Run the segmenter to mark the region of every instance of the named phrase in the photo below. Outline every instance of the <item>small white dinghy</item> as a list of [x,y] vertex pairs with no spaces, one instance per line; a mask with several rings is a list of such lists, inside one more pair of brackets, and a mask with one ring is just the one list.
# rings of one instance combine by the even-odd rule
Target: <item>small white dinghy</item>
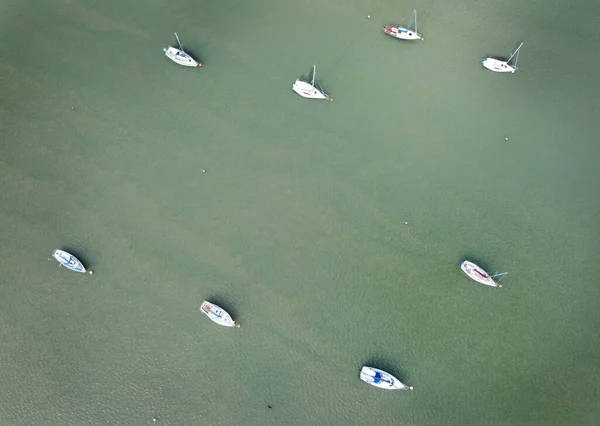
[[360,372],[360,379],[365,382],[379,388],[389,390],[412,390],[413,386],[408,386],[404,384],[399,380],[390,374],[382,370],[373,367],[363,366]]
[[466,260],[461,262],[461,268],[463,272],[467,275],[473,280],[479,283],[490,286],[502,288],[500,281],[508,272],[501,273],[497,273],[493,275],[489,275],[485,270],[472,262]]
[[[518,61],[519,51],[523,44],[523,41],[519,46],[511,55],[507,61],[503,61],[495,58],[489,57],[483,59],[482,64],[485,68],[491,71],[505,73],[509,72],[513,73],[518,69],[517,65]],[[514,64],[511,65],[510,63],[514,56],[515,57]]]
[[190,67],[202,67],[202,64],[193,59],[190,55],[185,52],[181,43],[178,37],[177,33],[175,33],[180,49],[170,46],[163,48],[166,56],[174,62],[180,65]]
[[56,249],[53,253],[53,258],[61,265],[73,271],[77,272],[93,274],[93,271],[87,271],[79,259],[73,255],[67,252],[62,250]]
[[[236,324],[231,317],[224,309],[213,303],[204,300],[199,309],[203,313],[216,323],[220,325],[228,327],[232,327],[236,326]],[[238,329],[241,324],[237,324]]]
[[316,76],[316,67],[317,66],[313,65],[312,78],[310,82],[306,82],[298,79],[293,83],[292,88],[294,92],[303,97],[313,99],[329,99],[330,101],[334,101],[324,91],[319,82]]

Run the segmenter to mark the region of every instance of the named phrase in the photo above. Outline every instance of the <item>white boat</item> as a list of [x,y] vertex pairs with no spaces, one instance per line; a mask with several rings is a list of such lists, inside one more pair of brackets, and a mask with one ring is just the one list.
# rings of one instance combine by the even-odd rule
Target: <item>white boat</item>
[[185,52],[181,43],[178,37],[177,33],[175,33],[180,49],[170,46],[163,48],[166,56],[176,63],[183,66],[192,67],[202,67],[202,64],[193,59],[190,55]]
[[493,275],[489,275],[485,270],[472,262],[465,260],[461,262],[461,267],[462,271],[472,279],[477,282],[486,285],[494,287],[502,287],[502,284],[500,284],[500,280],[507,274],[507,272],[501,273],[497,273]]
[[[207,301],[203,301],[199,309],[214,322],[220,325],[228,327],[234,327],[236,324],[231,317],[224,309],[213,303]],[[240,326],[238,323],[238,327]]]
[[292,88],[294,92],[303,97],[313,99],[328,99],[332,100],[324,91],[321,86],[316,76],[316,67],[317,66],[313,65],[312,76],[310,83],[298,79],[293,83]]
[[397,39],[406,40],[424,40],[422,36],[418,33],[417,14],[415,9],[412,14],[411,25],[405,27],[398,25],[388,25],[383,27],[383,31],[387,34]]
[[373,367],[363,366],[360,372],[360,379],[365,382],[379,388],[390,390],[412,390],[413,386],[408,386],[404,384],[399,380],[390,374],[382,370]]
[[[86,273],[87,272],[81,261],[71,254],[67,252],[62,250],[56,249],[53,253],[53,258],[58,261],[60,265],[64,266],[69,269],[76,272]],[[93,272],[89,270],[89,274],[92,274]]]
[[[523,41],[519,46],[511,55],[507,61],[502,61],[502,60],[490,57],[484,58],[482,61],[482,65],[487,69],[496,72],[508,73],[507,72],[513,73],[518,69],[517,65],[518,61],[519,51],[523,44]],[[510,63],[514,56],[514,64],[511,65]]]

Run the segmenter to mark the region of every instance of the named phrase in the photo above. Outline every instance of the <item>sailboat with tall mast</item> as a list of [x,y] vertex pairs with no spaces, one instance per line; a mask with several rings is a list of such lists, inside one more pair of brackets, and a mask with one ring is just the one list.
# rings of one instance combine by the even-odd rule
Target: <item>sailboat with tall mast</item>
[[[506,72],[514,73],[518,68],[517,64],[518,62],[519,52],[521,48],[524,43],[522,41],[519,46],[511,55],[507,61],[503,61],[495,58],[489,57],[483,59],[482,64],[485,68],[491,71],[495,72],[508,73]],[[514,56],[514,63],[512,64],[510,63]]]
[[179,49],[174,47],[170,46],[163,48],[166,56],[174,62],[180,65],[188,67],[202,67],[202,63],[197,62],[196,60],[192,58],[189,54],[184,51],[182,44],[179,39],[177,33],[174,33],[179,45]]
[[412,17],[410,23],[408,27],[404,27],[399,25],[388,25],[383,28],[384,33],[389,35],[397,39],[406,40],[424,40],[422,36],[418,33],[417,14],[417,10],[413,10]]
[[316,65],[313,65],[312,74],[312,79],[308,82],[298,79],[293,83],[292,88],[294,92],[303,97],[313,99],[329,99],[330,101],[334,101],[329,96],[323,89],[316,76]]
[[503,277],[507,275],[507,272],[500,273],[496,272],[495,274],[491,275],[482,268],[474,263],[467,260],[463,260],[460,265],[462,271],[473,280],[481,284],[493,287],[502,287],[500,281]]

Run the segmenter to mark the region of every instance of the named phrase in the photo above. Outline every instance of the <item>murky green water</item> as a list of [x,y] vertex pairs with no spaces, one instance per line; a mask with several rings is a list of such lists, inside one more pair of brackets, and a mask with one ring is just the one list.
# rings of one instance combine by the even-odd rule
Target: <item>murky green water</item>
[[[471,0],[451,3],[272,1],[73,2],[0,2],[0,139],[0,268],[0,425],[150,425],[154,415],[162,425],[593,425],[600,416],[598,313],[599,195],[598,90],[598,3],[578,1],[567,5],[515,2],[483,4]],[[411,392],[383,392],[358,381],[358,370],[366,363],[385,368],[416,388]],[[425,42],[408,44],[383,36],[379,27],[408,15],[416,6]],[[334,103],[305,100],[291,93],[290,84],[314,64]],[[501,290],[475,285],[460,272],[459,261],[468,256],[491,271],[509,271]],[[500,75],[485,71],[478,62],[484,55],[507,55],[524,40],[517,74]],[[174,41],[177,30],[186,48],[206,64],[202,70],[180,68],[163,56],[162,47]],[[203,298],[222,304],[244,325],[240,330],[217,327],[197,311]],[[56,247],[74,251],[95,273],[92,277],[71,273],[45,260]]]

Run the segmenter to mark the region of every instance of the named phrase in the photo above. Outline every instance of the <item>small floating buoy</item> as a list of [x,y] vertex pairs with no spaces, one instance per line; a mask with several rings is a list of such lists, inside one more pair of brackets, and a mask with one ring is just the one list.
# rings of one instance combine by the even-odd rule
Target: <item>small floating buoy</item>
[[89,274],[92,275],[93,273],[92,269],[91,271],[90,269]]
[[405,221],[404,224],[407,225],[408,225],[408,222]]
[[369,15],[367,15],[367,18],[370,19],[372,17]]
[[329,98],[330,102],[334,102],[334,98],[330,98],[330,100]]
[[155,422],[157,421],[157,418],[156,417],[152,417],[152,421]]
[[501,288],[502,288],[502,284],[499,284],[498,287]]
[[408,388],[411,390],[413,390],[413,387],[411,386]]
[[510,139],[507,137],[505,137],[505,141],[508,141]]
[[424,39],[425,38],[421,37],[421,41],[424,41]]
[[236,328],[241,328],[241,324],[238,323],[236,326],[238,327]]
[[206,173],[206,169],[204,169],[203,168],[202,173]]
[[71,106],[71,110],[74,111],[75,109],[74,105],[72,108]]
[[203,67],[203,65],[204,64],[200,63],[198,65],[199,68]]

